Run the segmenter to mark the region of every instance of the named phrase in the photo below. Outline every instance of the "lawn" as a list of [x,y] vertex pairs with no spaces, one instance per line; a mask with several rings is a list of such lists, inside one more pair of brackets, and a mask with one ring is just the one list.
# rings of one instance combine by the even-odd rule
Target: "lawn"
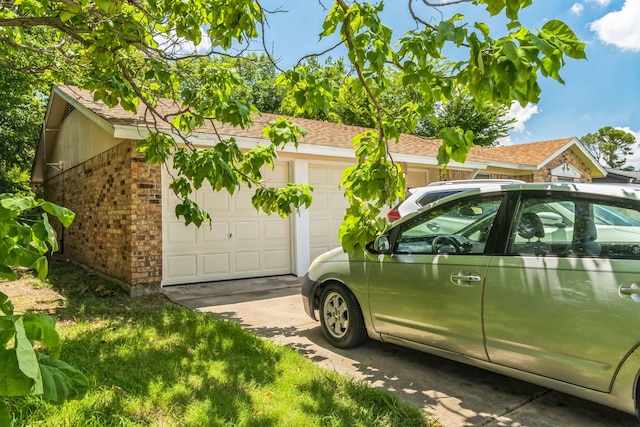
[[73,264],[53,257],[48,281],[42,282],[26,274],[16,282],[0,282],[0,291],[8,294],[18,311],[32,310],[49,312],[58,320],[57,327],[64,341],[61,358],[84,372],[91,384],[89,393],[81,400],[70,401],[60,406],[50,405],[36,398],[13,398],[8,401],[15,426],[351,426],[423,426],[431,424],[421,410],[384,391],[320,368],[291,348],[276,345],[245,330],[233,321],[223,320],[176,305],[159,293],[135,300],[129,298],[115,285]]

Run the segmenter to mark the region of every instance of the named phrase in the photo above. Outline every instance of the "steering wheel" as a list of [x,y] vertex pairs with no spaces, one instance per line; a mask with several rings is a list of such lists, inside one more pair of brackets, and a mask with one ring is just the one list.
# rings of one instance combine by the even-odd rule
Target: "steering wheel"
[[[442,235],[434,238],[432,242],[432,253],[450,253],[452,252],[457,253],[462,253],[463,251],[461,246],[454,236],[448,235]],[[449,250],[449,248],[453,248],[453,251]],[[445,248],[447,250],[441,250]]]

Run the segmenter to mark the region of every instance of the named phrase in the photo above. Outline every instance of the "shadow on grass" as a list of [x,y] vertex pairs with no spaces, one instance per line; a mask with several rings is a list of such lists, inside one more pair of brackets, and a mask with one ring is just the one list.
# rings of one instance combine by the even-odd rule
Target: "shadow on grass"
[[73,264],[54,259],[51,264],[50,284],[65,299],[65,305],[54,311],[64,343],[61,358],[84,372],[90,380],[90,391],[84,399],[55,407],[33,400],[26,400],[14,409],[14,425],[185,425],[249,425],[253,426],[304,425],[425,425],[416,408],[398,411],[392,406],[378,406],[369,393],[351,394],[355,387],[362,387],[336,375],[325,373],[291,349],[278,346],[242,329],[236,322],[221,320],[173,304],[160,293],[135,300],[129,298],[115,285]]

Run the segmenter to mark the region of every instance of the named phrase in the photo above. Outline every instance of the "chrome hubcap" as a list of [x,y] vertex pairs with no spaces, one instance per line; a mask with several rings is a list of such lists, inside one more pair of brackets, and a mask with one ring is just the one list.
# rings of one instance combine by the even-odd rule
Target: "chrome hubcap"
[[326,326],[331,335],[337,338],[342,338],[347,333],[349,324],[349,317],[347,305],[343,297],[338,292],[331,292],[324,301],[323,314]]

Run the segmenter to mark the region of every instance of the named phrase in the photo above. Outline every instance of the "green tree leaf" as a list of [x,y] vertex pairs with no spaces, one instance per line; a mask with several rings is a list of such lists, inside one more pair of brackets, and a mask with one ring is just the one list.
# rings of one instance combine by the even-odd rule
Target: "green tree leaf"
[[16,346],[16,356],[19,369],[25,376],[33,381],[33,394],[42,394],[43,391],[42,378],[37,358],[37,355],[28,337],[24,327],[24,321],[23,317],[18,317],[15,322]]
[[61,404],[68,400],[84,398],[89,388],[89,382],[86,376],[82,372],[65,362],[41,353],[39,356],[39,363],[42,374],[43,390],[43,398],[52,403],[57,404]]

